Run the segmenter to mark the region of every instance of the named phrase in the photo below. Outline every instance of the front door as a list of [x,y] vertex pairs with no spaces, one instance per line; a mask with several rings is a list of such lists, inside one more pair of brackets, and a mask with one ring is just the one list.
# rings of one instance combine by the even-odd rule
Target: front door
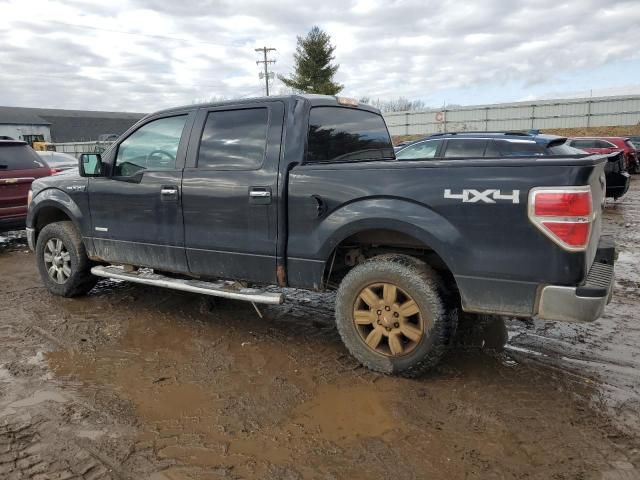
[[181,199],[181,181],[190,127],[194,113],[183,112],[163,117],[150,119],[121,141],[103,160],[111,165],[109,177],[89,178],[89,194],[94,251],[97,256],[105,261],[143,266],[177,272],[188,272],[184,244],[184,236]]
[[277,196],[277,181],[284,113],[284,104],[278,101],[201,109],[194,125],[187,163],[183,178],[183,205],[186,249],[190,272],[201,275],[269,283],[276,282]]

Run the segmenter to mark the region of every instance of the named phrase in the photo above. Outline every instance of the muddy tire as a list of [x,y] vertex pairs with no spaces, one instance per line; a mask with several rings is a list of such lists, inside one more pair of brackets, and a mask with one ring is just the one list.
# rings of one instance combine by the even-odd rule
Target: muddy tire
[[72,222],[65,221],[48,224],[39,233],[36,246],[36,259],[39,272],[43,282],[49,291],[54,294],[65,297],[72,297],[85,294],[91,290],[99,279],[90,273],[91,263],[87,256],[85,247],[78,232]]
[[446,299],[442,289],[443,285],[438,275],[425,263],[412,257],[399,254],[387,254],[372,258],[354,267],[341,282],[336,297],[336,317],[337,327],[344,344],[353,356],[369,369],[388,374],[396,374],[408,377],[417,377],[437,364],[447,350],[449,340],[457,317],[446,308]]

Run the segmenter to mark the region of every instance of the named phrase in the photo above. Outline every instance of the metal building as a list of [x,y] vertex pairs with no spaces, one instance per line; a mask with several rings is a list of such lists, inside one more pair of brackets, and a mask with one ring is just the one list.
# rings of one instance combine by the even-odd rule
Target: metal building
[[100,140],[102,136],[110,134],[120,135],[146,114],[141,113],[89,111],[35,108],[7,107],[0,107],[0,135],[28,141],[30,144],[34,141],[61,142],[83,142]]
[[18,140],[23,140],[32,143],[35,141],[51,141],[50,128],[50,122],[29,111],[24,111],[29,109],[14,109],[10,107],[0,107],[0,138],[5,137]]

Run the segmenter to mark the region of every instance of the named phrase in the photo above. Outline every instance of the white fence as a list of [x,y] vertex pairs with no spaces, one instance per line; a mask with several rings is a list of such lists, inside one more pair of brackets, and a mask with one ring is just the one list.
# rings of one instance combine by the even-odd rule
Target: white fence
[[392,135],[407,135],[426,134],[453,131],[490,131],[538,129],[633,125],[640,124],[640,95],[636,96],[602,97],[556,100],[548,100],[462,107],[455,107],[429,110],[386,113],[384,117]]

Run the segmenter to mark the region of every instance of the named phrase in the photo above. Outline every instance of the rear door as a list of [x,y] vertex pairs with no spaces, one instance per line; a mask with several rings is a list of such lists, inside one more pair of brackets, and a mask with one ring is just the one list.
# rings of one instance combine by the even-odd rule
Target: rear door
[[28,145],[21,143],[1,142],[0,147],[0,224],[16,221],[26,216],[27,210],[27,197],[32,182],[37,178],[49,175],[50,171],[46,164]]
[[89,178],[89,196],[92,226],[93,243],[97,256],[106,261],[144,266],[178,272],[188,272],[185,252],[180,185],[189,135],[195,112],[175,112],[149,119],[126,137],[103,160],[111,165],[111,176]]
[[186,253],[190,271],[199,275],[272,283],[276,281],[277,199],[277,177],[284,116],[284,104],[278,101],[201,109],[196,120],[189,148],[189,156],[184,173],[182,187]]

